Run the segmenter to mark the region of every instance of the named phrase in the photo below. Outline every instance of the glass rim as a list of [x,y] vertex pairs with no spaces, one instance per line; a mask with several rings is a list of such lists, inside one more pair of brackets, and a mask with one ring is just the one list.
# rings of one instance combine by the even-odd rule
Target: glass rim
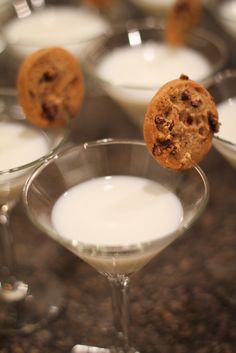
[[[16,173],[32,167],[40,163],[54,155],[61,146],[63,145],[67,138],[69,134],[70,128],[70,123],[71,122],[67,121],[64,127],[63,137],[62,137],[61,141],[48,152],[44,155],[28,163],[26,163],[16,167],[0,170],[0,177],[4,175]],[[2,96],[3,98],[9,97],[16,98],[16,103],[18,102],[17,100],[17,90],[13,88],[6,88],[0,87],[0,100]],[[39,129],[43,132],[44,131],[49,131],[49,129],[45,128],[41,128],[34,125],[29,122],[30,126],[32,126],[32,128]],[[20,120],[27,122],[27,118]],[[51,127],[50,129],[54,129],[56,128]]]
[[[96,54],[97,50],[103,46],[111,38],[116,35],[128,33],[135,31],[155,30],[161,33],[164,32],[164,21],[160,19],[158,20],[150,16],[139,20],[128,20],[125,24],[118,24],[104,34],[97,37],[95,42],[91,42],[85,50],[85,67],[92,76],[99,82],[109,87],[137,90],[156,91],[158,88],[158,86],[147,86],[111,83],[111,82],[102,78],[97,74],[95,65],[93,64],[94,53]],[[189,43],[191,43],[191,39],[198,38],[202,39],[207,42],[213,44],[222,55],[218,55],[218,60],[216,64],[212,66],[212,70],[210,74],[199,82],[204,84],[226,64],[228,57],[228,53],[227,48],[223,40],[214,33],[204,28],[197,28],[192,31],[189,38]],[[149,40],[151,39],[145,39],[145,42]],[[179,75],[183,74],[181,71]],[[121,46],[125,46],[125,44]]]
[[[160,240],[155,238],[149,241],[123,246],[119,245],[120,246],[101,245],[87,244],[77,241],[76,240],[76,245],[73,245],[73,239],[66,239],[60,235],[57,231],[49,232],[46,229],[38,219],[33,216],[28,203],[28,198],[27,196],[29,192],[30,186],[35,179],[47,166],[51,164],[57,159],[64,156],[68,153],[73,152],[73,150],[86,149],[92,147],[116,144],[128,144],[137,145],[145,147],[146,145],[144,141],[139,139],[110,138],[106,138],[89,142],[85,142],[75,146],[71,146],[61,151],[51,159],[38,166],[28,178],[24,186],[22,199],[29,219],[43,232],[47,234],[60,243],[65,244],[71,249],[77,249],[83,253],[89,255],[94,253],[98,256],[108,256],[106,257],[114,256],[119,253],[125,256],[138,253],[140,249],[145,250],[151,250],[154,245]],[[185,230],[187,230],[196,219],[201,215],[207,204],[209,197],[209,184],[206,175],[197,163],[192,169],[198,174],[202,181],[204,186],[204,190],[203,201],[198,210],[189,222],[186,224],[181,223],[180,227],[176,231],[166,234],[166,237],[175,238]],[[178,173],[178,172],[169,170],[169,172]]]

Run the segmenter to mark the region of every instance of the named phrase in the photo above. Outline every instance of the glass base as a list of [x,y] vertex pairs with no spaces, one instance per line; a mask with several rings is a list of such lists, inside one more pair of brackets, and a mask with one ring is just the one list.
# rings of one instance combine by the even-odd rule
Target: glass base
[[22,274],[22,280],[15,283],[14,288],[8,289],[0,289],[0,335],[14,334],[19,333],[28,334],[40,328],[48,323],[48,321],[55,319],[60,312],[63,305],[63,292],[60,284],[57,278],[53,274],[30,268],[18,271]]

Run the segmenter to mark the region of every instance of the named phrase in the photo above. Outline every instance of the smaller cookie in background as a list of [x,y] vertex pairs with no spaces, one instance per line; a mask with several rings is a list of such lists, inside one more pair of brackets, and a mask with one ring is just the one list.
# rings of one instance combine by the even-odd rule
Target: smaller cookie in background
[[144,121],[144,139],[148,149],[156,161],[157,161],[164,167],[176,170],[185,170],[191,168],[202,160],[208,152],[212,145],[213,134],[219,130],[218,113],[215,104],[211,96],[205,87],[191,80],[184,74],[180,78],[169,82],[162,86],[152,99],[148,106]]
[[85,87],[80,65],[77,59],[65,49],[57,47],[52,48],[47,48],[38,50],[26,58],[21,65],[17,77],[17,86],[18,98],[26,117],[31,123],[43,128],[58,126],[63,124],[70,119],[75,117],[81,108],[84,96]]
[[165,26],[165,40],[169,45],[176,46],[180,46],[185,44],[190,33],[193,28],[200,22],[202,11],[202,4],[201,0],[176,0],[173,6],[170,10],[167,16]]

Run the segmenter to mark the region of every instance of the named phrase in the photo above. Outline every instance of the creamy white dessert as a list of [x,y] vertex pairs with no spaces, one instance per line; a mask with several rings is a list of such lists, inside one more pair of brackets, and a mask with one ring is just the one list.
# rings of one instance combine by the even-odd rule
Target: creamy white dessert
[[[59,241],[64,242],[64,246],[68,240],[71,244],[70,249],[101,272],[114,273],[131,273],[139,269],[155,255],[168,245],[174,238],[174,233],[180,225],[183,217],[183,209],[180,201],[176,195],[158,183],[141,177],[121,176],[111,176],[92,179],[71,188],[58,199],[53,208],[52,215],[52,223],[60,237]],[[137,246],[141,249],[134,254],[126,255],[122,252],[112,256],[98,255],[94,249],[94,254],[89,255],[81,250],[81,245],[89,245],[99,249],[105,247],[111,248],[120,246],[123,250],[133,245]],[[151,250],[145,251],[145,243],[156,240]]]
[[31,15],[21,19],[15,18],[8,23],[3,29],[3,35],[10,48],[18,57],[22,58],[42,47],[55,46],[62,46],[70,51],[75,55],[81,57],[89,41],[105,32],[109,27],[108,23],[103,17],[96,13],[81,7],[65,6],[46,6],[45,8],[31,13]]

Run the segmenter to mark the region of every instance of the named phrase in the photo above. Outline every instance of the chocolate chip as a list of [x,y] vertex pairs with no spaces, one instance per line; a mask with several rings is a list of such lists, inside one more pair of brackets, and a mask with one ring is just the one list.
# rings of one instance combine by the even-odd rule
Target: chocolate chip
[[57,113],[58,109],[57,105],[53,104],[53,102],[44,102],[42,105],[42,112],[44,117],[50,121],[56,120],[55,119],[55,117]]
[[189,114],[186,110],[182,110],[181,112],[180,110],[179,116],[179,120],[185,124],[190,125],[193,123],[193,119],[190,113]]
[[191,99],[190,98],[190,94],[188,90],[187,89],[185,90],[181,93],[181,100],[184,101]]
[[189,77],[187,75],[183,74],[181,74],[180,77],[180,79],[185,80],[189,80]]
[[193,118],[190,116],[188,116],[187,119],[187,123],[188,125],[192,125],[193,121]]
[[156,116],[154,119],[155,124],[157,127],[158,128],[163,127],[161,126],[165,123],[165,119],[159,116]]
[[40,83],[45,82],[50,82],[54,81],[57,76],[57,74],[55,72],[51,71],[47,71],[45,72],[44,72],[39,81]]
[[165,148],[169,147],[171,143],[171,140],[169,139],[165,140],[159,140],[159,144]]
[[200,127],[198,131],[200,135],[204,136],[205,134],[206,136],[207,131],[204,127]]
[[211,129],[214,133],[219,131],[219,123],[217,118],[210,110],[207,115],[208,119],[208,122]]
[[153,146],[152,150],[152,154],[155,156],[160,156],[162,154],[163,150],[164,150],[168,148],[172,145],[172,143],[170,139],[165,139],[167,140],[156,140],[155,144]]
[[195,108],[197,108],[201,106],[202,102],[203,101],[199,98],[191,101],[191,106]]
[[161,147],[157,141],[153,146],[152,150],[152,154],[155,156],[160,156],[162,154],[162,150]]
[[28,91],[28,92],[31,98],[34,98],[35,97],[35,93],[31,90]]

